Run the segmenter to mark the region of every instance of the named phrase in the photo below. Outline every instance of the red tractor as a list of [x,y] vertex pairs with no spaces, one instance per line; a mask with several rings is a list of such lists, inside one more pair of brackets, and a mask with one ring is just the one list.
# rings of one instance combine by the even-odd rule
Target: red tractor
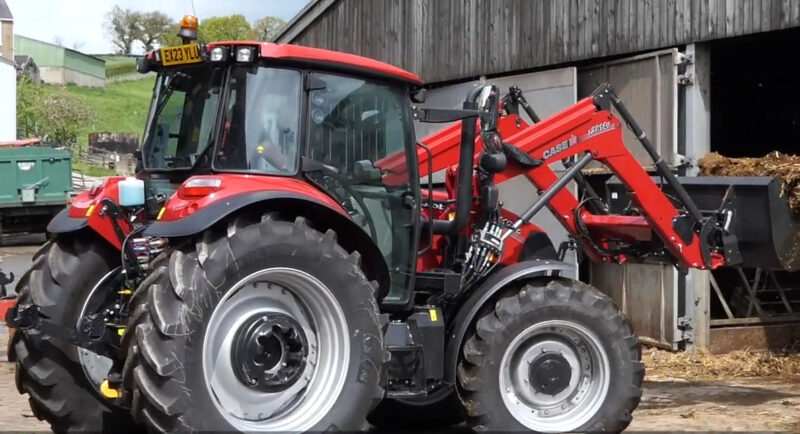
[[[16,361],[19,392],[29,394],[33,412],[56,430],[116,431],[141,424],[158,431],[310,431],[362,429],[368,419],[373,425],[400,428],[467,421],[472,427],[494,431],[618,431],[626,428],[639,401],[644,372],[638,342],[623,312],[598,289],[564,276],[575,267],[562,261],[565,250],[578,247],[593,262],[666,261],[678,266],[709,269],[741,261],[731,217],[730,185],[716,210],[701,209],[657,154],[611,88],[603,85],[593,96],[531,127],[518,118],[520,107],[537,119],[517,88],[502,98],[494,86],[475,88],[458,110],[420,109],[422,81],[404,70],[358,56],[305,47],[256,42],[223,42],[162,48],[140,60],[139,70],[158,72],[136,179],[113,178],[81,195],[49,224],[52,239],[34,257],[33,268],[20,279],[18,300],[7,319],[16,330],[9,354]],[[580,175],[590,161],[605,163],[631,194],[626,211],[615,213]],[[523,173],[542,191],[520,217],[503,208],[496,184]],[[622,143],[622,126],[612,107],[634,131],[654,160],[663,185],[651,179]],[[556,249],[542,230],[527,221],[547,206],[572,235],[575,242]],[[459,122],[417,143],[412,122]],[[445,188],[434,188],[431,173],[447,168]],[[572,180],[582,191],[580,200],[564,187]],[[559,177],[549,165],[562,161],[567,169]],[[191,24],[181,31],[191,37]]]

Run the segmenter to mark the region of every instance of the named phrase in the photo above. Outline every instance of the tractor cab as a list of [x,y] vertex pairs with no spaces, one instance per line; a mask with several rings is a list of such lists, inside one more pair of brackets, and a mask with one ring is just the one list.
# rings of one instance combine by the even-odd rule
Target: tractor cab
[[[150,195],[165,191],[169,182],[178,194],[152,211],[155,216],[163,206],[160,222],[186,217],[173,211],[176,203],[189,197],[201,209],[202,202],[221,195],[272,194],[301,201],[329,203],[356,225],[383,261],[373,258],[375,274],[387,303],[407,307],[415,268],[419,221],[419,174],[409,95],[422,83],[415,76],[389,65],[352,55],[304,47],[254,42],[226,42],[203,45],[193,43],[162,48],[147,55],[138,65],[141,72],[158,72],[141,151],[141,173]],[[402,173],[391,173],[394,167],[403,167]]]

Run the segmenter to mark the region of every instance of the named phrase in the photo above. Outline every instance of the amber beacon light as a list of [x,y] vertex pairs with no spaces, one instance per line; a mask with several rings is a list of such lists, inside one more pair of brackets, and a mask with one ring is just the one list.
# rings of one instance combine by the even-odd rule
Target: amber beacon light
[[198,20],[196,16],[190,15],[185,15],[182,19],[178,36],[182,37],[185,43],[189,43],[189,42],[198,38]]

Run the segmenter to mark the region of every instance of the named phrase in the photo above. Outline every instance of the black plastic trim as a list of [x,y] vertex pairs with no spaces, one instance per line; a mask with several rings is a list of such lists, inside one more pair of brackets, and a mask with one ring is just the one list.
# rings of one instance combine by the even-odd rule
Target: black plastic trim
[[50,221],[47,227],[47,232],[55,234],[74,232],[84,228],[88,225],[88,218],[76,218],[68,216],[68,208],[64,208]]

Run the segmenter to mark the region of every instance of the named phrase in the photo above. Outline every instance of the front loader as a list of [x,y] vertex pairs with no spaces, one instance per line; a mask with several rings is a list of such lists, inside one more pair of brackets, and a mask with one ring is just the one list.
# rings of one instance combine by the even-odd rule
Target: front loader
[[[223,42],[167,47],[147,54],[139,63],[141,72],[158,72],[136,179],[113,178],[81,195],[48,226],[53,238],[34,257],[33,268],[20,279],[18,301],[7,317],[15,332],[10,355],[16,361],[19,392],[29,394],[34,413],[58,431],[137,429],[139,424],[158,431],[290,431],[361,430],[367,423],[388,428],[428,427],[465,420],[477,430],[545,432],[623,430],[639,402],[644,371],[638,342],[626,317],[608,297],[589,285],[564,276],[574,268],[561,260],[568,249],[578,248],[596,262],[661,261],[685,268],[712,269],[741,262],[747,257],[736,222],[744,217],[734,187],[707,193],[702,207],[660,158],[610,86],[601,86],[592,96],[540,122],[517,88],[503,98],[493,85],[470,90],[461,109],[419,109],[422,81],[404,70],[358,56],[298,46],[253,42]],[[580,172],[592,160],[605,164],[616,176],[629,201],[620,212],[592,190]],[[528,177],[541,192],[521,216],[504,209],[496,185],[519,174]],[[530,219],[547,207],[572,236],[573,242],[556,247]],[[654,160],[659,180],[653,180],[622,144],[623,123],[629,125]],[[413,121],[457,123],[416,142]],[[445,188],[434,187],[430,174],[446,169]],[[530,126],[517,117],[522,109],[537,123]],[[564,187],[575,181],[579,198]],[[560,176],[551,167],[555,162],[566,167]],[[188,19],[186,35],[197,22]]]

